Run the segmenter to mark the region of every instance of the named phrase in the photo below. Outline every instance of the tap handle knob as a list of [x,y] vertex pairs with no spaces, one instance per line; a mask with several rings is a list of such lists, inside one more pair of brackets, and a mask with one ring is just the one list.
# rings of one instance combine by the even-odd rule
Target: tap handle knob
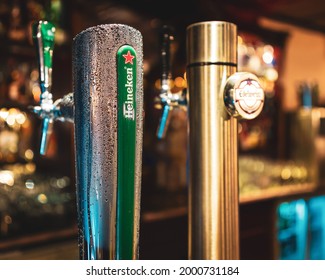
[[161,56],[162,70],[161,83],[162,91],[166,93],[169,89],[169,85],[168,83],[171,78],[171,43],[174,39],[174,38],[172,34],[172,28],[168,26],[163,26],[161,33]]
[[44,21],[40,20],[42,21],[35,22],[32,27],[32,35],[35,46],[36,46],[39,65],[39,78],[41,90],[41,103],[43,98],[49,98],[46,93],[50,93],[52,82],[52,66],[55,32],[55,27],[50,21]]
[[263,88],[261,87],[259,79],[253,74],[246,72],[237,72],[229,77],[226,82],[224,88],[224,98],[225,106],[227,110],[231,116],[249,120],[257,117],[261,112],[263,108],[265,96]]

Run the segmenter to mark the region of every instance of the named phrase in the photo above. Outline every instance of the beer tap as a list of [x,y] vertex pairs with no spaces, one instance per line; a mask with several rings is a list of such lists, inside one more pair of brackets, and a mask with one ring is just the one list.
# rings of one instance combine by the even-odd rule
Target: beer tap
[[52,131],[53,121],[58,120],[65,121],[63,120],[73,121],[73,94],[71,93],[53,102],[53,97],[51,92],[52,80],[52,74],[53,54],[55,34],[55,27],[50,21],[39,21],[34,23],[32,29],[32,34],[34,43],[37,49],[37,53],[39,68],[39,80],[41,92],[39,106],[34,106],[32,110],[42,119],[41,139],[40,148],[40,154],[45,156],[49,137]]
[[162,46],[163,69],[162,82],[162,91],[159,97],[160,102],[163,106],[163,112],[158,131],[158,137],[164,136],[168,122],[168,114],[171,108],[184,105],[188,108],[189,136],[189,259],[239,259],[239,237],[238,218],[239,198],[238,175],[238,154],[237,127],[238,119],[254,119],[261,113],[264,103],[264,92],[257,77],[253,74],[246,72],[237,72],[237,26],[229,22],[217,21],[193,23],[187,29],[187,67],[186,71],[187,83],[187,98],[178,98],[170,92],[167,81],[170,76],[165,53],[169,50],[169,36],[164,36],[165,40]]
[[55,29],[54,25],[47,21],[39,21],[33,25],[33,38],[37,48],[40,75],[39,79],[41,89],[40,104],[32,109],[43,119],[41,146],[40,153],[45,154],[47,139],[51,131],[51,126],[55,120],[74,122],[75,147],[77,204],[80,254],[80,259],[137,259],[139,251],[139,242],[142,142],[143,128],[143,67],[142,36],[139,31],[129,26],[121,24],[104,24],[88,28],[77,34],[73,42],[73,70],[74,92],[68,94],[54,102],[51,93],[52,61]]
[[162,30],[161,41],[161,62],[162,66],[161,85],[161,91],[158,98],[155,101],[155,107],[158,109],[162,109],[162,115],[160,119],[157,131],[157,137],[162,140],[166,135],[167,130],[169,125],[170,117],[170,112],[173,108],[186,106],[186,91],[182,91],[174,93],[171,92],[171,82],[172,78],[171,69],[171,56],[172,58],[171,49],[171,44],[173,43],[174,37],[172,34],[172,29],[168,26],[163,26]]

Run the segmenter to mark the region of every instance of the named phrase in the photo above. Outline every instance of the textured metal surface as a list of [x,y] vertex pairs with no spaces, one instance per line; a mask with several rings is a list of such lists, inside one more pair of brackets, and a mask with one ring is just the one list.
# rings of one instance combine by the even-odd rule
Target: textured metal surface
[[187,29],[187,63],[188,65],[200,63],[222,63],[237,64],[237,26],[231,23],[220,21],[214,21],[210,22],[202,22],[190,25]]
[[77,184],[79,223],[79,231],[81,258],[88,259],[116,259],[115,241],[116,237],[116,206],[117,184],[117,84],[116,55],[119,48],[126,44],[133,46],[137,54],[136,130],[135,181],[135,199],[133,249],[133,258],[137,259],[138,251],[141,171],[143,104],[142,36],[138,31],[128,26],[115,24],[102,25],[90,28],[78,34],[74,40],[73,55],[75,118],[75,131]]
[[[215,27],[228,25],[223,23],[212,22],[195,25],[189,27],[187,36],[188,59],[187,76],[189,96],[189,122],[190,126],[189,133],[190,157],[189,238],[189,259],[239,259],[238,222],[238,178],[237,155],[237,120],[226,112],[224,102],[223,87],[228,77],[236,72],[236,66],[231,66],[234,61],[235,54],[227,51],[221,56],[225,65],[213,64],[219,58],[222,50],[236,50],[237,41],[233,33],[235,29],[231,23],[227,29],[231,34],[225,34],[225,30]],[[214,38],[226,38],[219,42],[221,52],[214,43]],[[198,60],[205,64],[197,64]],[[218,32],[222,34],[213,33]]]

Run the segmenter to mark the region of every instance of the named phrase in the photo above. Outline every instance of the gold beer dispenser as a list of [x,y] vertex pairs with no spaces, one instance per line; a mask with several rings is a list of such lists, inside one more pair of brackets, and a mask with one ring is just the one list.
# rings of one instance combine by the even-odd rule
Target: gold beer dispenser
[[248,72],[237,73],[237,25],[228,22],[213,21],[209,22],[202,22],[191,25],[187,28],[187,69],[189,125],[189,221],[189,259],[239,259],[239,223],[238,214],[239,208],[237,122],[237,118],[252,119],[258,116],[262,110],[264,103],[264,92],[256,76]]
[[[239,259],[239,223],[238,214],[239,208],[237,118],[252,119],[258,116],[262,110],[264,103],[264,92],[256,76],[246,72],[237,72],[237,25],[228,22],[218,21],[194,23],[187,28],[187,68],[186,72],[188,88],[186,93],[172,93],[169,87],[162,88],[157,107],[163,107],[163,112],[157,132],[158,138],[164,138],[169,121],[169,112],[175,107],[187,107],[189,124],[189,259]],[[168,67],[163,67],[162,81],[162,85],[168,85],[169,71]],[[165,42],[162,54],[168,52],[169,42]],[[168,66],[167,55],[163,55],[163,61]],[[169,38],[168,33],[164,38]]]

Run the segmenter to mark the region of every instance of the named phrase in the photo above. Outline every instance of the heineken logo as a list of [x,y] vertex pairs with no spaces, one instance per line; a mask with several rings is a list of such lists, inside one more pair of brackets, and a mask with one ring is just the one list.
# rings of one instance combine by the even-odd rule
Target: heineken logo
[[241,81],[239,85],[235,90],[235,102],[239,108],[236,109],[240,109],[249,114],[251,114],[255,112],[260,109],[263,105],[264,101],[264,92],[257,81],[255,80],[250,79],[246,79],[246,80]]
[[123,114],[125,118],[134,120],[135,116],[134,111],[134,97],[133,78],[133,70],[134,69],[125,67],[126,74],[126,81],[125,85],[126,91],[126,98],[123,105]]
[[129,63],[133,65],[133,60],[135,57],[136,56],[132,56],[129,50],[126,55],[125,53],[123,56],[125,59],[125,64],[128,64]]
[[128,45],[123,45],[119,50],[117,54],[118,80],[118,90],[119,108],[122,112],[122,114],[125,119],[135,121],[135,110],[136,102],[135,104],[136,86],[136,55],[135,51],[132,47]]

